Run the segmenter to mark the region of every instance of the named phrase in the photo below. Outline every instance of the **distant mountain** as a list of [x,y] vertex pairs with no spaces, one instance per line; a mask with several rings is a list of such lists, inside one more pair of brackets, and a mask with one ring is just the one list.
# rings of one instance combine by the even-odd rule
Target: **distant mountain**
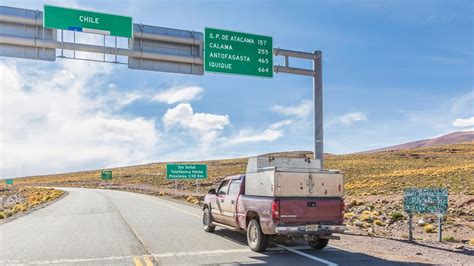
[[415,141],[388,147],[367,151],[360,153],[371,153],[384,151],[395,150],[399,150],[417,148],[438,146],[465,142],[474,141],[474,131],[466,131],[462,132],[456,132],[430,139]]

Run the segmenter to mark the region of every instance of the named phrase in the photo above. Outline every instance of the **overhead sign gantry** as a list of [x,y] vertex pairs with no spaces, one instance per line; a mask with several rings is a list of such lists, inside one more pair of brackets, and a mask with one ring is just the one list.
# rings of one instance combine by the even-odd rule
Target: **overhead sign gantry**
[[[316,159],[320,160],[323,168],[323,127],[322,74],[322,55],[320,51],[310,53],[274,48],[272,37],[212,28],[205,28],[205,36],[200,32],[133,23],[131,17],[46,5],[42,11],[0,6],[0,56],[53,61],[56,57],[86,60],[91,60],[76,57],[75,51],[103,54],[103,59],[94,61],[120,64],[127,64],[130,69],[146,70],[197,75],[203,75],[204,71],[218,73],[235,74],[262,77],[272,77],[274,72],[309,76],[313,77],[314,153]],[[82,32],[104,35],[101,46],[76,42],[75,32]],[[313,69],[294,68],[290,66],[290,58],[308,59],[313,61]],[[74,42],[68,42],[63,39],[63,30],[74,31]],[[127,38],[128,48],[117,47],[117,38]],[[273,56],[284,56],[284,65],[273,65]],[[115,46],[106,46],[106,36],[115,37]],[[117,56],[127,57],[127,63],[119,62]],[[73,51],[73,57],[66,57],[64,50]],[[107,61],[105,55],[115,55],[115,60]],[[58,41],[57,30],[61,30],[61,37]],[[60,49],[60,56],[57,55],[56,49]]]

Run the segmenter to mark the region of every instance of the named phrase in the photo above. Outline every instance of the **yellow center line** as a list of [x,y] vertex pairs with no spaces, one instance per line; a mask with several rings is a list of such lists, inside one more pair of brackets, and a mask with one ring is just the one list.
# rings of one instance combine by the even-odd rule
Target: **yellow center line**
[[143,258],[145,262],[146,266],[153,266],[153,263],[151,259],[150,260],[151,256],[143,256]]
[[136,266],[143,266],[142,262],[141,261],[139,256],[134,256],[133,258],[135,265]]

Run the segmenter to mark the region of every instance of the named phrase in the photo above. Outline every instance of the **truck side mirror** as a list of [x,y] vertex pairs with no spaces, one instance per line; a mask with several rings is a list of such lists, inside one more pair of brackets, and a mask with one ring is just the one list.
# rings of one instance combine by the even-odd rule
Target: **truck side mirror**
[[209,189],[208,194],[216,194],[216,190],[213,188],[211,189]]

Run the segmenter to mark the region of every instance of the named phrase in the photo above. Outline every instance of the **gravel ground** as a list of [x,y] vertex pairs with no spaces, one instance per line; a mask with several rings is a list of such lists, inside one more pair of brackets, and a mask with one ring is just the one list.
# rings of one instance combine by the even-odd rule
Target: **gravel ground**
[[446,264],[450,265],[455,264],[470,265],[474,265],[474,249],[466,246],[462,249],[455,249],[452,245],[421,242],[410,243],[404,240],[400,240],[366,236],[348,235],[340,235],[342,240],[336,240],[330,241],[330,245],[338,248],[345,249],[350,252],[355,252],[362,253],[382,258],[393,261],[406,262],[412,262],[432,264]]

